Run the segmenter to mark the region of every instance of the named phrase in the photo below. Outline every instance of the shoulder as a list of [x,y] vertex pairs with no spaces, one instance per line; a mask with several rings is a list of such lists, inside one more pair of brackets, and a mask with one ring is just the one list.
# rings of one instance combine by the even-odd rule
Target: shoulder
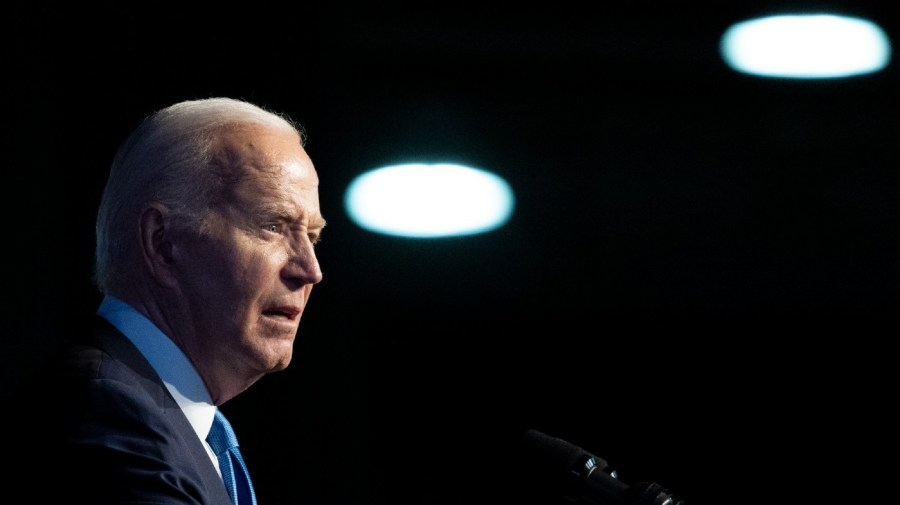
[[[114,405],[126,400],[132,403],[144,403],[145,408],[166,409],[174,404],[162,381],[137,348],[120,332],[105,320],[98,317],[87,331],[80,332],[57,347],[41,368],[33,373],[12,393],[18,402],[25,406],[36,407],[46,405],[51,406],[57,413],[63,408],[91,410],[95,407],[107,404]],[[45,398],[53,398],[53,402],[48,405]]]
[[27,382],[7,401],[3,420],[6,431],[15,440],[11,449],[22,479],[45,479],[48,468],[66,468],[65,474],[53,478],[66,480],[67,496],[89,498],[92,503],[116,502],[177,503],[220,503],[214,484],[218,478],[201,442],[174,400],[146,361],[125,337],[105,330],[69,346],[51,362],[45,371]]

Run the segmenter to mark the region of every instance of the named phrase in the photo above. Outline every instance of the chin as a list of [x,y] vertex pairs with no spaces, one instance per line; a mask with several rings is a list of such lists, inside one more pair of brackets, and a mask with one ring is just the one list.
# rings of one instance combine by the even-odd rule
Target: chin
[[286,369],[289,365],[292,359],[292,345],[286,350],[269,350],[274,351],[270,358],[269,362],[271,366],[268,368],[273,372],[280,371]]
[[294,338],[281,336],[275,337],[264,337],[257,339],[252,347],[244,350],[248,353],[248,357],[252,356],[258,370],[264,373],[274,372],[283,370],[288,367],[292,359]]

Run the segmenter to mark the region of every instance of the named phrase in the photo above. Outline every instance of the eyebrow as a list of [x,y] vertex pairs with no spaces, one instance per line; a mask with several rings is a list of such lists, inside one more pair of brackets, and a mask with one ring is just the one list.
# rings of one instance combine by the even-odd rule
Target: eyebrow
[[325,228],[327,224],[326,220],[320,215],[316,215],[315,217],[311,218],[308,227],[311,229],[321,230]]
[[[298,215],[293,207],[279,203],[265,202],[259,202],[253,209],[257,215],[267,216],[280,219],[287,221],[296,221]],[[327,223],[323,216],[319,213],[310,216],[307,212],[303,211],[301,215],[308,215],[308,227],[320,229],[325,227]]]

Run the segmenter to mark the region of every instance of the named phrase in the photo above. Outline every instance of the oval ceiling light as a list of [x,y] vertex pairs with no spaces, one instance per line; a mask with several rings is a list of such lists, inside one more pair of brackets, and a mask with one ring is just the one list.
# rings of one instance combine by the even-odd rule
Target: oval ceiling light
[[879,26],[864,19],[830,14],[806,14],[802,15],[778,15],[753,19],[732,25],[724,34],[720,42],[721,55],[728,65],[736,71],[762,76],[811,79],[844,77],[875,72],[884,68],[890,59],[891,49],[889,39]]
[[373,232],[406,237],[441,237],[476,234],[496,229],[508,221],[514,206],[514,197],[510,186],[501,178],[487,171],[454,164],[406,164],[389,166],[367,172],[354,179],[345,192],[344,204],[349,217],[360,226]]

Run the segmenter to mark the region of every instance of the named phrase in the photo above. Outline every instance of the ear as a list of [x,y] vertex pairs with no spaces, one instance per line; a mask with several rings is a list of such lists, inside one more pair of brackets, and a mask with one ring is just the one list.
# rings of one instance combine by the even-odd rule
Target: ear
[[140,213],[139,224],[140,244],[142,260],[149,274],[161,285],[170,286],[175,282],[173,274],[174,261],[173,248],[174,228],[172,224],[172,215],[166,207],[160,204],[151,204]]

